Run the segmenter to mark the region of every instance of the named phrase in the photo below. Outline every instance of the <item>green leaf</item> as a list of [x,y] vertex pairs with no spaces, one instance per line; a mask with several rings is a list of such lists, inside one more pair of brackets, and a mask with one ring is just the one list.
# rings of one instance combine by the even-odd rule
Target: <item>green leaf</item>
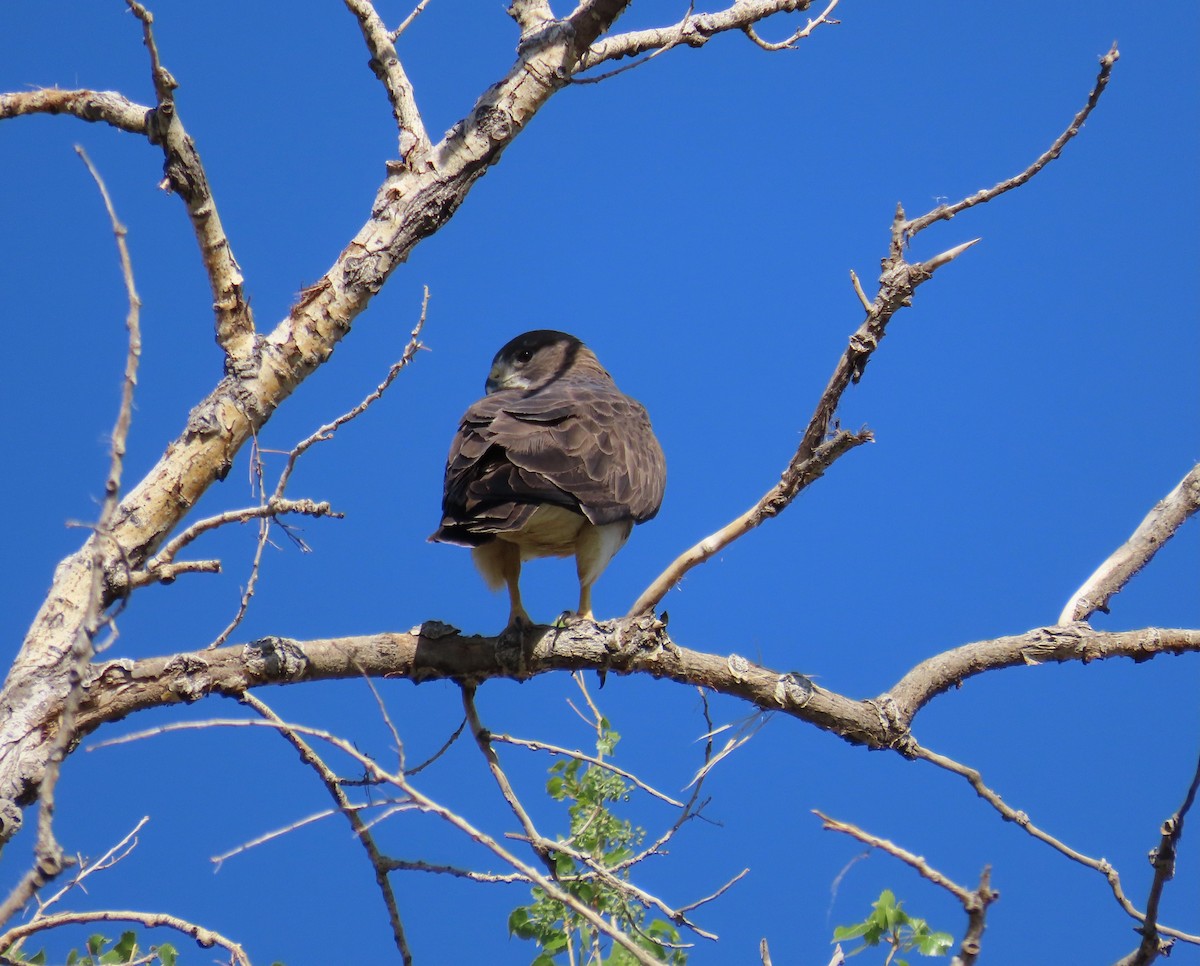
[[112,951],[122,957],[116,962],[127,962],[137,957],[138,950],[137,937],[135,931],[127,931],[123,933]]
[[946,954],[954,943],[954,937],[944,932],[932,932],[925,936],[921,937],[917,947],[920,954],[926,956],[941,956]]
[[527,907],[518,907],[511,912],[508,919],[508,927],[510,936],[515,935],[519,938],[528,940],[534,938],[536,934],[536,930],[531,922]]
[[871,924],[867,922],[863,922],[850,926],[839,926],[835,928],[833,942],[839,942],[857,938],[863,935],[871,928]]
[[158,956],[163,966],[176,966],[178,952],[172,944],[164,943],[153,949]]
[[553,958],[545,953],[540,954],[532,961],[531,966],[555,966]]
[[97,933],[89,937],[86,944],[88,950],[91,955],[97,955],[101,953],[105,946],[109,944],[111,940],[101,934]]

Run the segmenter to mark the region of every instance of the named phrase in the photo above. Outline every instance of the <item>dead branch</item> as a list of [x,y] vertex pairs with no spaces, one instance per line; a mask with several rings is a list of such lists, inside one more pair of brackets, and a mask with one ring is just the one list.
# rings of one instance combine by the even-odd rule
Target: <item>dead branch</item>
[[471,685],[462,685],[461,690],[463,707],[469,728],[479,750],[484,757],[494,781],[523,830],[527,840],[551,876],[556,876],[556,868],[553,843],[549,843],[541,836],[511,785],[491,743],[491,735],[482,725],[474,700],[475,687]]
[[1155,628],[1099,634],[1085,623],[1033,629],[1023,634],[972,643],[944,652],[919,663],[876,701],[882,706],[887,706],[891,717],[907,726],[921,708],[937,695],[956,687],[975,675],[1003,667],[1036,666],[1047,662],[1088,661],[1125,657],[1139,662],[1161,653],[1182,653],[1195,649],[1194,642],[1200,641],[1200,630],[1171,631]]
[[[844,389],[861,378],[868,361],[886,333],[886,325],[900,308],[910,306],[917,287],[980,240],[975,239],[947,250],[922,263],[908,264],[903,256],[909,240],[928,225],[993,198],[1027,182],[1055,158],[1078,130],[1101,96],[1118,55],[1115,45],[1102,61],[1101,73],[1086,105],[1048,150],[1017,176],[952,205],[941,207],[910,221],[899,204],[893,220],[892,238],[875,299],[869,303],[855,275],[851,275],[867,316],[838,363],[781,482],[771,489],[750,509],[679,556],[645,590],[630,609],[629,617],[652,611],[689,570],[707,560],[766,519],[784,510],[801,490],[818,477],[842,453],[873,438],[867,430],[853,435],[842,430],[825,440]],[[739,11],[753,5],[738,4]]]
[[176,722],[102,742],[92,746],[97,748],[123,744],[173,732],[221,727],[266,727],[316,738],[325,742],[348,756],[379,783],[392,785],[419,809],[442,819],[478,844],[483,846],[543,890],[549,897],[573,910],[597,930],[631,953],[635,961],[646,966],[655,966],[659,961],[579,899],[560,888],[556,882],[519,859],[493,838],[475,827],[463,817],[441,805],[412,786],[403,772],[388,772],[348,741],[321,729],[269,720],[239,719],[212,719],[205,721]]
[[143,135],[147,134],[147,119],[150,109],[127,99],[124,95],[112,91],[66,90],[53,88],[0,94],[0,120],[35,114],[70,115],[85,121],[105,123],[129,133]]
[[259,686],[369,676],[425,681],[451,679],[480,682],[494,677],[521,680],[554,670],[608,670],[623,674],[644,673],[740,698],[765,711],[782,711],[862,746],[890,748],[906,740],[908,723],[919,708],[959,681],[991,669],[1035,666],[1046,661],[1083,661],[1200,652],[1200,630],[1166,628],[1106,633],[1081,624],[1063,628],[1039,628],[1021,635],[980,642],[951,650],[918,666],[887,694],[872,701],[856,700],[743,659],[689,650],[672,641],[659,621],[640,619],[598,623],[576,622],[564,628],[532,627],[522,641],[523,657],[497,639],[463,635],[434,621],[410,632],[300,641],[275,637],[240,645],[139,660],[100,662],[93,668],[77,723],[81,734],[140,710],[216,694],[239,694]]
[[420,0],[420,1],[400,25],[389,34],[389,39],[394,43],[412,24],[426,8],[430,0]]
[[1086,620],[1098,610],[1107,613],[1107,603],[1137,573],[1149,562],[1165,542],[1173,536],[1187,519],[1200,509],[1200,464],[1197,464],[1166,497],[1155,505],[1127,541],[1109,556],[1072,596],[1059,617],[1058,624],[1065,624]]
[[683,808],[684,804],[649,785],[631,773],[597,757],[585,753],[577,749],[573,750],[538,741],[518,738],[510,735],[488,732],[489,740],[513,745],[536,751],[545,751],[552,755],[568,757],[609,771],[630,782],[653,797],[677,808]]
[[332,421],[322,426],[295,446],[289,453],[287,463],[277,482],[274,495],[277,499],[282,497],[298,459],[313,445],[330,440],[341,427],[361,415],[374,403],[379,400],[401,372],[413,361],[417,352],[425,348],[419,338],[426,321],[430,295],[426,285],[418,320],[410,334],[410,338],[398,361],[394,363],[380,384],[357,405]]
[[44,900],[38,898],[38,909],[32,921],[44,917],[47,909],[59,902],[69,892],[76,887],[80,887],[86,878],[95,873],[112,868],[132,852],[138,843],[136,835],[149,820],[149,816],[144,816],[129,833],[97,859],[87,862],[81,856],[77,856],[77,871],[66,885],[53,895]]

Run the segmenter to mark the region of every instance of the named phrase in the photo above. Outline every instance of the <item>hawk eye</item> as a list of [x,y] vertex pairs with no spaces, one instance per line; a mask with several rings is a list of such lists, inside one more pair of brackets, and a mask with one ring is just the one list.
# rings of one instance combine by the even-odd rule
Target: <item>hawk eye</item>
[[533,356],[533,352],[528,349],[523,349],[517,353],[515,359],[518,364],[524,364],[529,362]]

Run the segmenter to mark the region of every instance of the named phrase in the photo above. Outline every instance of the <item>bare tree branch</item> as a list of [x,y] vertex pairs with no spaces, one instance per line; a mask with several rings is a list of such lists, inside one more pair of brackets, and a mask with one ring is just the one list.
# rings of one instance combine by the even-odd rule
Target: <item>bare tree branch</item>
[[1197,464],[1165,498],[1157,503],[1126,542],[1109,556],[1072,596],[1059,617],[1058,624],[1065,624],[1086,620],[1098,610],[1107,612],[1107,603],[1137,573],[1151,560],[1165,542],[1173,536],[1187,519],[1200,509],[1200,464]]
[[93,670],[79,715],[80,734],[145,708],[216,694],[237,694],[263,685],[369,676],[425,681],[455,679],[480,682],[493,677],[521,680],[554,670],[607,670],[622,673],[645,673],[741,698],[766,711],[781,711],[866,747],[898,747],[909,739],[908,725],[921,707],[962,680],[990,669],[1035,665],[1048,661],[1091,661],[1200,651],[1200,630],[1167,628],[1105,633],[1080,624],[1062,628],[1039,628],[1024,634],[966,645],[921,663],[887,694],[873,700],[854,700],[795,675],[764,668],[737,655],[723,656],[683,648],[670,639],[660,621],[646,618],[596,623],[579,621],[562,628],[531,627],[518,649],[510,639],[464,636],[446,625],[430,621],[411,632],[301,641],[272,637],[240,645],[139,660],[98,663]]
[[430,148],[430,141],[416,104],[415,93],[396,51],[393,41],[423,8],[423,3],[414,11],[394,37],[387,29],[370,0],[344,0],[346,6],[357,20],[365,42],[371,54],[370,67],[385,89],[399,130],[399,156],[403,164],[407,165]]
[[87,593],[82,620],[76,628],[67,654],[66,692],[55,718],[46,767],[38,789],[39,812],[33,864],[0,905],[0,926],[8,921],[46,884],[77,861],[65,854],[54,833],[55,792],[62,765],[76,737],[77,714],[83,695],[87,669],[96,650],[95,638],[110,619],[104,616],[104,566],[106,543],[110,539],[117,508],[132,413],[141,348],[140,325],[140,302],[134,281],[132,265],[126,241],[127,230],[120,221],[104,181],[81,146],[75,149],[98,187],[114,234],[129,307],[126,319],[128,337],[121,396],[110,445],[110,457],[100,517],[91,540]]
[[538,741],[518,738],[506,734],[488,733],[489,740],[526,748],[537,751],[546,751],[552,755],[568,757],[609,771],[627,780],[650,795],[677,808],[683,808],[684,804],[657,790],[631,773],[608,762],[578,750],[573,750]]
[[[798,448],[781,481],[752,508],[678,557],[639,597],[629,611],[629,616],[650,612],[690,569],[711,557],[766,519],[787,507],[799,491],[821,475],[826,467],[845,451],[873,438],[865,430],[856,435],[840,431],[830,440],[825,440],[841,397],[847,387],[861,378],[868,361],[884,336],[888,322],[900,308],[911,305],[916,288],[978,241],[972,240],[949,249],[922,263],[909,264],[903,256],[909,240],[934,221],[949,219],[962,210],[987,201],[1028,181],[1061,153],[1062,148],[1077,132],[1105,89],[1111,70],[1119,55],[1115,46],[1103,59],[1100,75],[1085,107],[1050,148],[1019,175],[950,206],[942,206],[916,219],[908,220],[898,204],[893,223],[889,256],[884,259],[877,296],[869,305],[855,275],[851,277],[868,315],[851,340],[819,401]],[[752,3],[740,3],[733,9],[745,16],[756,5]]]
[[[1017,825],[1030,835],[1066,857],[1104,876],[1116,901],[1125,912],[1140,923],[1144,923],[1146,918],[1125,895],[1118,871],[1105,859],[1096,859],[1079,852],[1034,824],[1026,813],[1013,808],[1005,802],[1001,796],[985,784],[979,771],[923,747],[911,739],[904,750],[906,755],[929,762],[966,779],[980,797],[994,808],[1004,819]],[[1200,944],[1200,937],[1163,926],[1157,926],[1160,932],[1193,943]]]
[[267,705],[247,692],[239,699],[267,721],[276,725],[281,736],[296,749],[302,762],[310,767],[318,776],[338,809],[346,818],[366,853],[374,871],[376,883],[385,904],[392,930],[394,943],[406,966],[411,966],[413,959],[405,934],[396,898],[387,874],[386,858],[380,851],[374,838],[363,821],[358,810],[348,799],[338,777],[308,743]]
[[899,223],[893,231],[893,257],[898,257],[901,248],[921,231],[935,222],[950,219],[962,211],[987,202],[1027,182],[1053,160],[1058,158],[1066,144],[1078,134],[1087,118],[1097,104],[1109,81],[1112,69],[1120,56],[1115,42],[1109,52],[1100,58],[1100,72],[1084,106],[1075,116],[1071,123],[1046,151],[1021,173],[953,204],[940,206],[917,218]]
[[0,936],[0,953],[6,953],[17,943],[30,936],[56,927],[99,922],[135,922],[147,928],[171,928],[188,936],[205,949],[219,946],[227,951],[235,963],[241,966],[251,966],[250,961],[241,946],[217,932],[169,914],[122,910],[104,910],[85,912],[67,912],[54,915],[15,927]]
[[878,848],[908,865],[929,881],[951,893],[962,905],[968,916],[968,926],[953,966],[973,966],[981,950],[981,941],[985,926],[987,907],[999,897],[999,893],[991,889],[990,881],[990,867],[985,867],[981,875],[980,884],[976,890],[966,889],[929,865],[924,858],[908,851],[886,839],[873,835],[852,824],[831,818],[818,810],[812,812],[821,819],[825,829],[844,833],[871,847]]
[[1155,871],[1147,903],[1145,919],[1140,930],[1143,938],[1137,949],[1119,961],[1115,966],[1148,966],[1160,956],[1169,956],[1174,944],[1172,940],[1162,938],[1159,934],[1158,913],[1159,905],[1165,884],[1174,877],[1177,846],[1182,834],[1185,816],[1192,806],[1200,789],[1200,761],[1199,761],[1182,805],[1161,827],[1161,839],[1159,845],[1151,851],[1149,857]]
[[461,689],[463,707],[469,728],[478,748],[483,755],[494,780],[502,795],[524,831],[526,839],[551,876],[556,876],[556,867],[551,844],[541,836],[511,785],[492,746],[490,733],[483,726],[474,702],[475,686],[462,684]]
[[840,21],[832,20],[830,16],[841,0],[831,0],[826,8],[817,18],[808,20],[805,26],[794,32],[791,36],[780,42],[769,42],[760,38],[752,25],[748,25],[743,29],[746,36],[762,49],[770,52],[774,52],[787,49],[795,49],[795,44],[800,40],[807,38],[815,28],[824,24],[836,24]]
[[[598,0],[580,5],[567,19],[526,44],[508,72],[485,90],[473,106],[428,153],[419,170],[391,170],[379,189],[369,218],[322,278],[303,292],[285,319],[257,341],[248,313],[241,312],[241,277],[214,220],[215,210],[193,146],[176,118],[173,101],[163,95],[147,129],[168,155],[168,180],[187,202],[206,259],[222,269],[214,275],[220,340],[235,362],[230,373],[192,410],[183,433],[168,445],[159,461],[123,500],[104,548],[104,573],[140,569],[213,483],[227,474],[236,455],[303,380],[322,364],[393,271],[421,240],[435,233],[450,218],[473,187],[556,91],[560,90],[586,50],[627,6],[629,0]],[[70,644],[85,619],[94,540],[62,562],[0,693],[0,837],[7,840],[21,824],[20,803],[28,802],[43,773],[50,748],[44,712],[66,694]],[[105,605],[126,589],[124,581],[104,584]],[[169,95],[169,77],[155,65],[156,85]]]
[[403,771],[388,772],[372,759],[359,751],[348,741],[323,730],[295,724],[281,724],[271,720],[211,719],[207,721],[176,722],[99,743],[92,747],[105,747],[137,741],[150,737],[174,732],[219,727],[268,727],[317,738],[326,742],[356,762],[379,783],[392,785],[419,809],[442,819],[515,869],[554,900],[570,908],[596,929],[628,951],[635,961],[646,966],[657,966],[659,960],[636,944],[630,937],[609,923],[597,912],[558,885],[553,879],[543,875],[511,853],[490,835],[476,828],[466,819],[420,792],[408,780]]
[[54,88],[24,92],[0,93],[0,120],[35,114],[67,114],[89,122],[102,122],[130,133],[146,136],[148,129],[147,122],[151,109],[128,100],[124,95],[112,91],[66,90]]
[[[744,31],[760,21],[779,13],[806,12],[815,0],[738,0],[728,8],[709,14],[693,14],[690,9],[687,16],[674,25],[613,35],[595,43],[580,60],[577,72],[589,70],[605,62],[655,51],[661,51],[684,45],[694,48],[702,47],[715,36],[728,31]],[[805,32],[822,23],[831,23],[825,15],[832,10],[832,6],[814,22],[797,33],[807,36]]]
[[200,156],[192,139],[186,131],[178,114],[174,94],[178,84],[161,62],[153,32],[153,15],[138,0],[126,0],[127,5],[142,25],[144,42],[150,58],[152,79],[156,95],[156,107],[147,114],[147,134],[151,142],[161,147],[165,157],[163,186],[176,193],[185,203],[209,280],[214,302],[216,340],[226,354],[231,369],[248,364],[256,348],[253,313],[243,294],[243,277],[221,222]]

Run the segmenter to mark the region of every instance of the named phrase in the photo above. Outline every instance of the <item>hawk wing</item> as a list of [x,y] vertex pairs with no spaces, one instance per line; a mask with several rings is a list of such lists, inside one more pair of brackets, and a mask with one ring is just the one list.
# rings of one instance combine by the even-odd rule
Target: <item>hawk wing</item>
[[627,520],[638,524],[656,515],[665,488],[665,460],[644,408],[610,384],[560,379],[533,393],[505,389],[483,397],[466,412],[451,448],[446,469],[442,524],[431,540],[478,545],[496,533],[519,530],[540,504],[553,504],[579,512],[595,525]]

